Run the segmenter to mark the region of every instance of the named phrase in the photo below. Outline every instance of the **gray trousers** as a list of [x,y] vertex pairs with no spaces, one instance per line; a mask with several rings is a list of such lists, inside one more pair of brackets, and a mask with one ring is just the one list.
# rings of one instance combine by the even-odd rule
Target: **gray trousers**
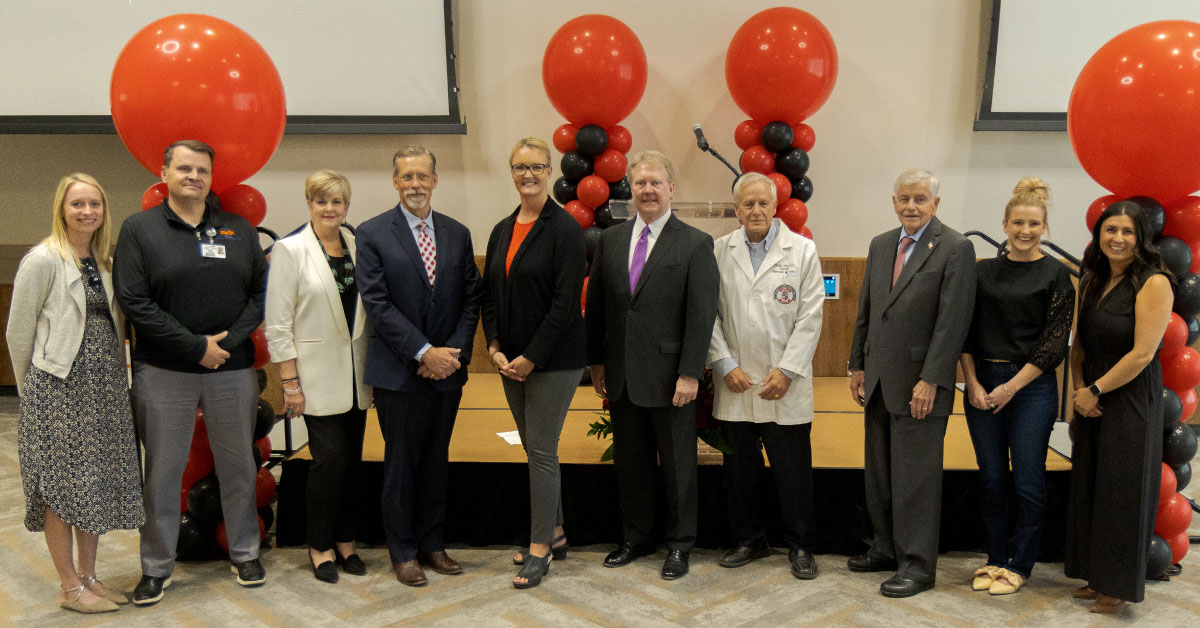
[[506,397],[528,459],[530,492],[531,542],[552,544],[554,527],[563,525],[558,452],[558,445],[566,414],[574,394],[579,386],[583,372],[583,368],[530,373],[523,383],[505,377],[501,378]]
[[255,487],[256,468],[251,451],[258,388],[254,371],[247,369],[196,374],[166,370],[143,363],[134,363],[133,369],[132,405],[144,451],[145,466],[144,493],[146,521],[140,530],[140,550],[143,576],[165,577],[173,573],[180,520],[179,509],[182,475],[187,463],[198,407],[202,410],[214,459],[232,562],[242,562],[257,558],[260,541],[257,519]]

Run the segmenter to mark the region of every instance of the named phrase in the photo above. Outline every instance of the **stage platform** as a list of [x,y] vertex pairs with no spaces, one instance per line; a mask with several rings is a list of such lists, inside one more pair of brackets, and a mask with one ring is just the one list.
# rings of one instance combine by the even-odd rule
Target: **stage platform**
[[[447,541],[476,545],[523,544],[528,541],[528,478],[522,447],[508,444],[498,433],[515,430],[497,374],[472,373],[465,389],[450,447],[451,475]],[[852,553],[862,550],[870,532],[863,499],[863,412],[850,398],[847,378],[815,378],[814,385],[816,412],[813,425],[812,443],[821,552]],[[562,432],[559,452],[563,473],[563,493],[566,524],[573,543],[619,542],[621,532],[612,464],[599,462],[610,441],[587,437],[588,424],[596,420],[602,402],[590,386],[581,386],[576,392]],[[942,538],[945,551],[981,548],[975,490],[977,468],[959,396],[945,438]],[[725,547],[729,541],[720,453],[700,443],[700,546]],[[378,500],[382,474],[383,442],[375,412],[369,411],[359,489],[361,540],[370,543],[383,542]],[[305,446],[284,462],[279,491],[277,542],[282,545],[304,544],[304,488],[310,456]],[[1047,450],[1049,522],[1042,553],[1051,559],[1061,554],[1063,501],[1069,482],[1070,462],[1053,450]],[[767,506],[763,514],[773,537],[778,535],[778,513],[773,482],[768,476],[759,489]]]

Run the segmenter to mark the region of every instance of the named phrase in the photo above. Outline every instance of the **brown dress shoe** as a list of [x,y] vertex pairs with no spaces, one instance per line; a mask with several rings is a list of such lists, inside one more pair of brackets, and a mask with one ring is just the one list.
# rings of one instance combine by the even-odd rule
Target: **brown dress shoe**
[[426,577],[417,560],[412,560],[399,563],[393,563],[393,567],[397,580],[402,583],[409,586],[423,586],[428,583]]
[[429,565],[436,573],[444,575],[454,575],[461,574],[463,570],[460,564],[448,556],[444,549],[424,555],[419,556],[419,562],[423,565]]

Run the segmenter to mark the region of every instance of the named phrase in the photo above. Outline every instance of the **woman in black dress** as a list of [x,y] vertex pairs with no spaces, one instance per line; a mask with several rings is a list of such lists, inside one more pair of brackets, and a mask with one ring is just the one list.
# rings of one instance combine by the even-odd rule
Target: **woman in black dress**
[[1118,203],[1105,210],[1094,224],[1091,244],[1083,258],[1077,333],[1071,356],[1074,396],[1072,478],[1067,517],[1066,576],[1088,581],[1072,595],[1078,599],[1095,600],[1090,611],[1107,614],[1117,613],[1130,602],[1141,602],[1144,597],[1146,562],[1156,512],[1161,466],[1162,378],[1157,352],[1171,312],[1173,299],[1170,275],[1163,270],[1158,252],[1149,241],[1149,226],[1143,211],[1133,204]]

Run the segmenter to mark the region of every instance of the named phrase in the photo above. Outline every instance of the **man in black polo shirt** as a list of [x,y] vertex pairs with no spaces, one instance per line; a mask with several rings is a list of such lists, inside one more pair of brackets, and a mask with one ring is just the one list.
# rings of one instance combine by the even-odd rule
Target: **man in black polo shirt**
[[250,448],[258,387],[253,371],[254,347],[249,335],[262,321],[267,265],[254,228],[243,218],[205,205],[211,183],[214,151],[201,141],[182,140],[165,149],[161,175],[170,195],[161,205],[124,220],[114,255],[113,275],[118,302],[137,334],[133,350],[133,410],[145,451],[144,498],[147,516],[141,532],[142,577],[134,592],[133,603],[146,606],[160,600],[172,574],[180,521],[178,508],[182,475],[187,461],[197,406],[203,410],[219,483],[233,572],[242,586],[257,586],[265,582],[265,572],[258,560],[259,534],[255,504],[255,467]]

